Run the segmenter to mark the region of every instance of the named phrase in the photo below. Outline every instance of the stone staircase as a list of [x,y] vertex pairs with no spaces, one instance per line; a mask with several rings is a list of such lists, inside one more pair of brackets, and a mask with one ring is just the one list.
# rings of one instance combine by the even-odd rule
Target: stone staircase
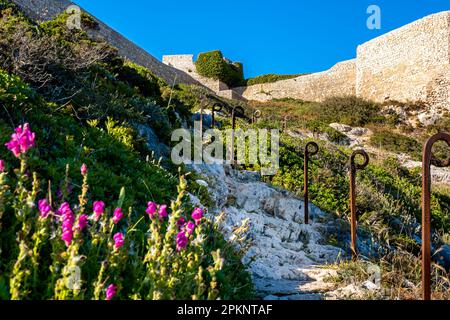
[[326,235],[327,225],[333,222],[327,214],[314,205],[310,205],[310,225],[303,224],[303,210],[304,202],[285,190],[280,190],[261,182],[259,174],[254,172],[237,171],[228,166],[204,164],[200,165],[192,165],[191,169],[204,177],[203,185],[207,184],[216,207],[210,209],[209,214],[217,215],[225,212],[224,231],[229,237],[233,236],[233,231],[247,221],[249,225],[247,237],[253,242],[242,262],[249,263],[257,293],[260,298],[270,300],[312,300],[323,299],[328,293],[334,289],[334,284],[325,281],[327,277],[337,272],[329,266],[345,257],[342,249],[326,244]]

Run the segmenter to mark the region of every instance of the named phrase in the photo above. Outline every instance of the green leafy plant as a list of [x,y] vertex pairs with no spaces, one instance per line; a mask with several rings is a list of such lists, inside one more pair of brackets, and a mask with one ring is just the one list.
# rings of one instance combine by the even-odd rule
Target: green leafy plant
[[246,81],[246,85],[249,86],[259,84],[269,83],[278,82],[276,81],[291,79],[306,75],[306,74],[283,75],[270,74],[265,74],[267,75],[263,75],[256,77],[247,79]]
[[[171,202],[170,208],[149,201],[144,214],[129,208],[126,213],[122,211],[125,201],[125,188],[121,189],[118,201],[107,208],[103,201],[93,201],[92,211],[88,210],[91,175],[96,171],[83,164],[80,169],[83,182],[77,205],[70,205],[70,178],[68,165],[60,197],[41,189],[36,173],[30,183],[28,175],[28,161],[35,145],[35,134],[30,131],[30,126],[26,124],[17,129],[7,146],[20,161],[20,168],[14,170],[16,179],[8,179],[13,169],[2,160],[0,176],[1,225],[9,230],[7,234],[1,233],[0,262],[1,282],[6,283],[9,293],[2,292],[3,298],[16,300],[37,299],[75,300],[84,299],[191,299],[195,300],[242,297],[249,297],[252,293],[250,278],[243,267],[239,267],[242,256],[225,242],[218,230],[218,224],[206,218],[202,209],[196,208],[192,211],[186,192],[187,184],[184,176],[180,175],[177,198]],[[8,193],[9,188],[15,192]]]
[[205,53],[200,53],[195,63],[197,72],[202,76],[222,81],[230,87],[236,87],[244,84],[243,67],[241,63],[236,62],[232,63],[225,61],[225,60],[221,52],[217,50]]

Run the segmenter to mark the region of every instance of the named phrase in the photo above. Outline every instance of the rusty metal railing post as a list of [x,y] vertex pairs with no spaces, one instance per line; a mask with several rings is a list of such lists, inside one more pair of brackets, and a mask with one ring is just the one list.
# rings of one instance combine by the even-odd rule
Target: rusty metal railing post
[[431,214],[430,210],[431,192],[431,164],[432,164],[438,167],[446,167],[450,165],[450,157],[446,160],[440,161],[436,159],[432,153],[433,145],[438,141],[445,141],[450,147],[450,135],[445,133],[438,133],[427,140],[424,146],[423,151],[422,176],[422,280],[423,300],[431,300]]
[[[307,224],[309,223],[309,176],[308,171],[309,161],[309,157],[317,154],[319,150],[317,143],[313,142],[308,142],[305,147],[304,154],[304,223]],[[310,151],[308,147],[312,146],[313,150]]]
[[235,133],[236,121],[236,117],[238,116],[242,117],[246,114],[243,108],[239,106],[235,106],[232,110],[232,115],[231,113],[232,121],[232,125],[231,140],[230,147],[231,145],[230,156],[230,162],[233,167],[235,159],[234,141]]
[[200,111],[200,134],[204,133],[203,132],[203,117],[204,109],[203,104],[201,104]]
[[261,118],[262,114],[263,113],[259,110],[257,110],[253,113],[252,120],[252,124],[256,124],[259,118]]
[[[356,201],[356,189],[355,185],[356,175],[357,170],[362,170],[368,165],[369,161],[369,157],[367,153],[363,150],[357,150],[352,153],[350,160],[350,198],[351,220],[351,248],[354,261],[357,259],[357,224]],[[364,164],[357,164],[355,161],[357,155],[360,155],[364,157]]]
[[235,130],[236,122],[236,117],[243,117],[245,113],[244,109],[243,108],[239,106],[235,106],[232,110],[232,115],[231,113],[232,119],[232,127],[233,131]]
[[282,130],[284,133],[287,129],[287,123],[289,119],[290,119],[288,115],[285,115],[283,118],[282,126]]
[[213,105],[211,110],[212,118],[211,128],[214,129],[215,123],[215,112],[221,112],[222,110],[222,106],[220,105]]

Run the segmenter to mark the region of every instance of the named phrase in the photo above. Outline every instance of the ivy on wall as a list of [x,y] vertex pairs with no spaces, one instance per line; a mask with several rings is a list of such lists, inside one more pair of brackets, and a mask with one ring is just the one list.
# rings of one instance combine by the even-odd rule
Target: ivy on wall
[[230,87],[235,87],[240,86],[245,84],[243,70],[243,65],[238,62],[230,62],[225,60],[221,51],[218,50],[205,53],[200,53],[195,64],[196,66],[197,73],[205,77],[214,79],[222,81]]

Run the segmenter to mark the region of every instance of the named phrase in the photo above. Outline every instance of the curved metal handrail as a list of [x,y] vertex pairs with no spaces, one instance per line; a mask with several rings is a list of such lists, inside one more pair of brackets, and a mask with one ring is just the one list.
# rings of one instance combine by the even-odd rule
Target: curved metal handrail
[[223,106],[219,105],[213,105],[211,109],[212,117],[212,119],[211,128],[214,129],[215,121],[215,113],[217,112],[221,112],[223,110]]
[[[309,223],[309,177],[308,172],[309,160],[310,156],[312,156],[317,154],[319,150],[317,143],[311,141],[306,144],[304,151],[304,223],[307,224]],[[313,150],[310,150],[310,147],[313,147]]]
[[428,139],[424,145],[423,150],[422,175],[422,280],[423,300],[431,300],[431,212],[430,208],[431,196],[431,166],[432,164],[438,167],[446,167],[450,165],[450,156],[445,160],[440,160],[436,159],[432,152],[433,145],[439,141],[445,141],[450,148],[450,135],[445,133],[438,133]]
[[[350,198],[351,220],[351,248],[354,261],[357,259],[357,225],[356,202],[356,188],[355,183],[357,170],[362,170],[366,168],[369,163],[370,159],[368,155],[365,151],[361,149],[362,150],[355,150],[352,154],[350,158]],[[359,154],[364,157],[364,162],[361,164],[356,163],[356,158]]]

